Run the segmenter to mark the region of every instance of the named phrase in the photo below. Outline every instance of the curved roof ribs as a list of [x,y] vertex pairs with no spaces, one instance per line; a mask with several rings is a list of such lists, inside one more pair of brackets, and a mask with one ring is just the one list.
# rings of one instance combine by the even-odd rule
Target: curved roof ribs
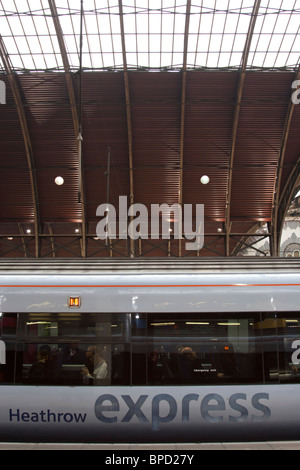
[[[84,179],[82,159],[82,132],[79,112],[78,111],[78,107],[75,96],[69,62],[65,44],[63,34],[58,15],[57,9],[55,4],[55,0],[48,0],[49,5],[51,12],[51,14],[55,28],[65,72],[67,86],[71,108],[74,129],[75,137],[77,141],[78,147],[79,180],[78,192],[79,196],[79,201],[81,204],[82,219],[81,232],[81,253],[82,257],[86,257],[87,250],[86,243],[86,213],[85,198]],[[79,99],[81,99],[80,95]]]
[[278,206],[277,225],[278,229],[277,233],[279,238],[278,239],[278,254],[280,249],[280,237],[288,209],[289,209],[294,192],[300,184],[300,155],[297,161],[294,166],[290,174],[283,190],[280,197]]
[[[123,61],[125,93],[126,105],[127,126],[128,140],[129,164],[130,193],[130,205],[134,204],[134,188],[133,165],[133,150],[132,131],[131,108],[130,96],[128,71],[126,54],[125,39],[124,24],[123,13],[122,0],[118,1],[119,6],[120,28],[121,33],[122,53]],[[131,258],[135,257],[135,246],[133,237],[130,237],[129,254]]]
[[29,173],[34,213],[34,224],[35,230],[34,229],[35,244],[35,256],[37,259],[40,255],[40,241],[41,225],[39,207],[38,189],[36,176],[34,159],[31,139],[26,116],[16,76],[11,65],[9,56],[7,52],[1,34],[0,37],[0,54],[8,79],[13,95],[17,110],[21,128],[24,141]]
[[[295,107],[295,105],[291,98],[288,108],[284,126],[279,158],[277,164],[277,173],[274,185],[272,217],[272,233],[271,254],[274,256],[279,256],[280,250],[280,236],[282,227],[287,209],[292,196],[292,192],[296,184],[300,169],[299,158],[295,164],[293,169],[281,194],[280,191],[282,172],[285,156],[287,143],[292,119]],[[300,65],[294,79],[295,80],[300,80]]]
[[[183,64],[182,76],[181,97],[181,116],[180,139],[180,155],[179,178],[179,187],[178,202],[181,207],[183,206],[183,176],[184,154],[184,144],[185,122],[186,91],[187,57],[188,41],[188,37],[190,18],[191,4],[191,0],[188,0],[186,8],[186,17],[185,26],[184,41]],[[183,256],[182,255],[182,241],[183,240],[179,239],[179,257]]]
[[[231,256],[237,256],[245,248],[249,248],[253,250],[257,253],[262,256],[266,256],[266,253],[255,246],[258,242],[262,242],[265,239],[270,237],[269,229],[260,233],[258,232],[261,226],[261,222],[258,222],[248,231],[246,235],[242,233],[230,237],[235,240],[236,240],[236,244],[234,248],[233,248],[231,252]],[[237,235],[240,237],[238,239]]]
[[239,119],[242,97],[248,59],[251,43],[256,22],[261,2],[261,0],[256,0],[254,4],[244,49],[243,54],[239,80],[234,114],[233,126],[231,140],[231,147],[229,161],[229,169],[227,185],[226,207],[225,220],[225,232],[226,230],[225,249],[226,256],[230,256],[230,243],[231,221],[230,215],[231,209],[231,199],[232,185],[234,161],[236,143]]

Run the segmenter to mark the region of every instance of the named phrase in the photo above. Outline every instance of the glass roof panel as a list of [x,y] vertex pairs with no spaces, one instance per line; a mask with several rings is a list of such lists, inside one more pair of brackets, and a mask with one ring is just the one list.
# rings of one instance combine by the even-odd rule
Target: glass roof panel
[[265,67],[269,68],[278,67],[296,67],[299,63],[300,48],[299,35],[299,29],[300,23],[299,10],[300,4],[299,0],[262,0],[259,15],[254,32],[250,50],[251,56],[251,60],[247,64],[252,67]]
[[[216,68],[235,69],[241,66],[245,46],[255,0],[191,0],[188,11],[188,0],[122,0],[122,15],[118,0],[83,0],[83,39],[82,64],[84,69],[100,70],[107,69],[120,70],[124,69],[123,52],[129,69],[179,69],[183,67],[185,51],[187,69],[204,68]],[[50,6],[51,0],[0,0],[0,29],[2,38],[14,69],[20,72],[27,70],[62,70],[63,66]],[[299,65],[300,45],[299,31],[300,21],[300,0],[261,0],[260,8],[253,33],[247,65],[247,69],[274,68],[296,69]],[[56,6],[71,69],[76,71],[80,66],[80,46],[81,0],[54,0]],[[122,50],[121,21],[124,27],[124,39],[125,51]],[[185,33],[188,37],[185,50]],[[189,22],[185,21],[189,10]]]

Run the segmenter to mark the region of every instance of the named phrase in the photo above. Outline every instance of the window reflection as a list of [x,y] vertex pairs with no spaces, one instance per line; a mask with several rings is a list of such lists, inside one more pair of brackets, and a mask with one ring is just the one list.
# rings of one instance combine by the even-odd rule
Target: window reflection
[[98,344],[94,345],[88,344],[49,344],[44,343],[42,344],[26,344],[22,353],[22,373],[21,382],[27,384],[62,385],[98,385],[121,384],[128,384],[129,378],[129,367],[128,348],[122,344]]
[[115,337],[123,338],[125,330],[126,318],[112,314],[51,314],[36,314],[28,314],[23,320],[25,323],[26,336],[51,337]]
[[279,314],[279,320],[281,324],[280,328],[278,328],[278,344],[279,366],[280,381],[284,383],[300,382],[300,316],[298,312],[285,314]]
[[234,348],[234,344],[226,342],[203,342],[199,343],[191,343],[187,346],[175,347],[171,344],[157,347],[148,353],[148,371],[149,383],[182,384],[204,384],[254,382],[262,379],[257,374],[258,371],[256,367],[259,360],[257,355],[248,355],[247,360],[239,350]]
[[16,336],[17,324],[17,314],[13,313],[9,313],[5,314],[2,313],[2,314],[0,318],[0,327],[1,335],[3,336],[10,337],[14,337]]
[[128,321],[128,315],[110,314],[82,314],[78,313],[62,314],[50,314],[30,313],[22,316],[20,333],[25,339],[22,345],[22,352],[21,356],[22,370],[20,381],[27,384],[78,385],[95,385],[128,384],[129,380],[129,361],[126,357],[129,346],[123,343],[127,337]]
[[174,314],[171,319],[165,316],[149,316],[148,327],[149,338],[152,344],[148,344],[148,379],[150,384],[164,383],[169,384],[198,384],[253,383],[257,381],[262,382],[262,365],[259,342],[254,327],[255,317],[248,318],[241,314],[229,319],[221,315],[210,316],[201,314],[190,315],[182,314]]

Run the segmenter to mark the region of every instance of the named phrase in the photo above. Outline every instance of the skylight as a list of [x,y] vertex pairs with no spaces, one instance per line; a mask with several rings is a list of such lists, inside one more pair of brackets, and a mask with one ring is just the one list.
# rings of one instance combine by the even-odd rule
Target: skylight
[[[236,69],[240,67],[255,0],[192,0],[190,4],[185,0],[122,0],[120,9],[119,0],[83,0],[83,42],[82,67],[87,70],[122,70],[124,66],[124,52],[128,69],[150,69],[179,70],[184,66],[185,35],[187,31],[186,64],[187,69],[209,68],[220,69]],[[54,24],[48,0],[0,0],[0,31],[13,68],[18,71],[63,70],[63,64]],[[300,44],[299,28],[300,24],[300,0],[261,0],[251,43],[247,64],[248,69],[294,69],[299,66]],[[54,0],[64,38],[71,70],[77,71],[79,67],[81,0]],[[123,50],[120,18],[124,26],[124,40],[125,50]]]

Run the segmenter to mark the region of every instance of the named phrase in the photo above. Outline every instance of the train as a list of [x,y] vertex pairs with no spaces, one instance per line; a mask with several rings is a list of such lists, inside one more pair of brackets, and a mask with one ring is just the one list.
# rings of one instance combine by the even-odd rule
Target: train
[[118,259],[1,259],[0,268],[0,442],[47,442],[160,443],[298,440],[300,435],[300,260],[288,258],[245,258]]

